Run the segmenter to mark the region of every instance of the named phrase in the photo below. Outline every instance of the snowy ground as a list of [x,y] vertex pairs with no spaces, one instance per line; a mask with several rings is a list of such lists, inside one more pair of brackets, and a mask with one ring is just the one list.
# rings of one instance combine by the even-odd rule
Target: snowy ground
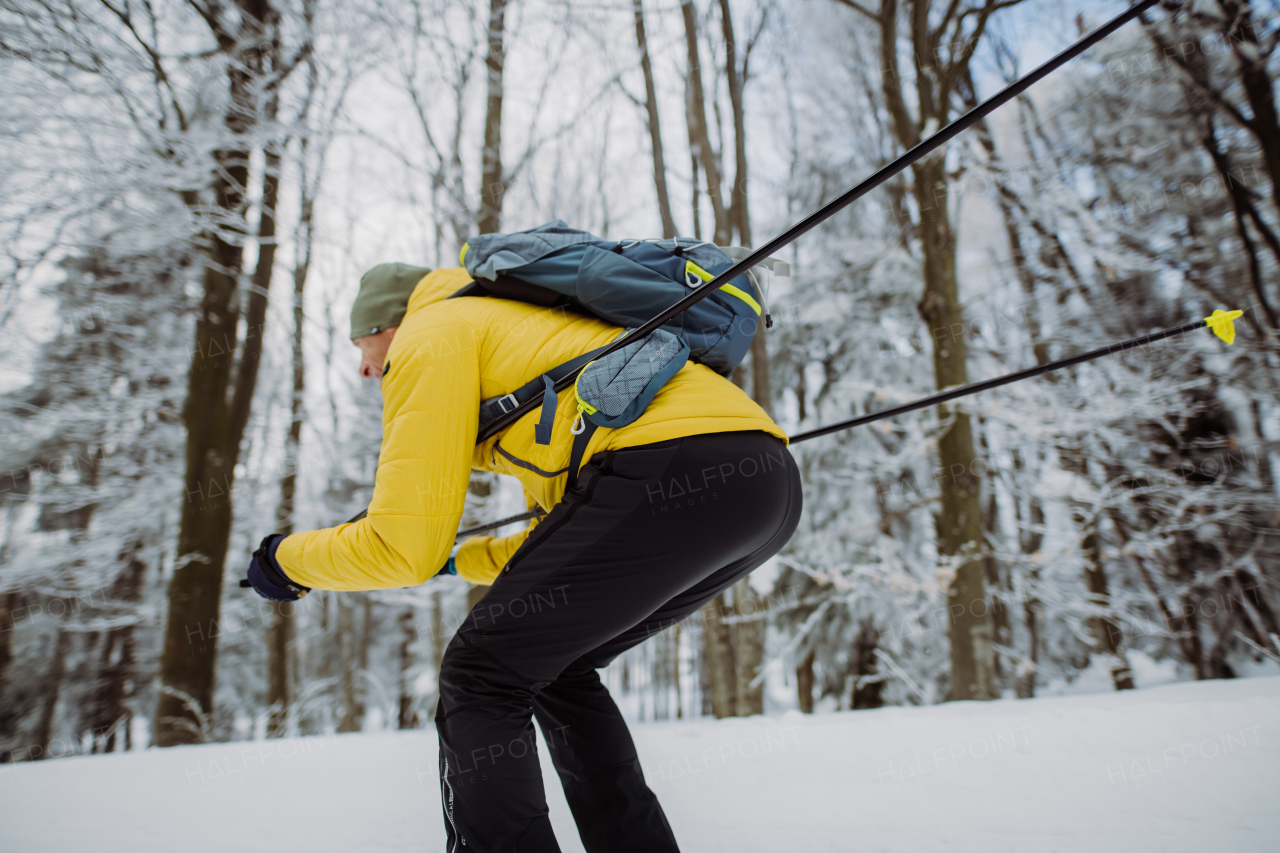
[[[1280,677],[1169,685],[1136,692],[827,714],[643,724],[633,727],[651,787],[657,792],[685,851],[982,851],[1089,851],[1280,851]],[[439,851],[444,848],[432,731],[205,746],[0,766],[0,848],[8,853],[143,853],[253,851]],[[557,784],[548,789],[553,819],[564,850],[582,850]]]

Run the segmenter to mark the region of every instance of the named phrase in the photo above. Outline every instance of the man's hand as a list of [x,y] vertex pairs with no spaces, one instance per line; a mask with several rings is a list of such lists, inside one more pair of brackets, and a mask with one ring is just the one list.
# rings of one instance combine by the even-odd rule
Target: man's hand
[[274,556],[279,543],[286,537],[282,534],[270,534],[262,540],[259,548],[254,552],[249,566],[247,579],[240,582],[242,587],[251,586],[261,597],[275,601],[296,601],[309,592],[310,588],[298,584],[287,577],[276,561]]

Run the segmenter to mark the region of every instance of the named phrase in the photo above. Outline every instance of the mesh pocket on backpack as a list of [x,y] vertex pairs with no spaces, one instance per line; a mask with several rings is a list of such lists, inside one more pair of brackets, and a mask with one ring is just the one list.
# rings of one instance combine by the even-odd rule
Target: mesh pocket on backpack
[[684,339],[659,328],[649,335],[613,353],[588,364],[574,383],[581,415],[600,427],[615,428],[627,425],[637,419],[662,386],[682,367],[689,357],[689,348]]

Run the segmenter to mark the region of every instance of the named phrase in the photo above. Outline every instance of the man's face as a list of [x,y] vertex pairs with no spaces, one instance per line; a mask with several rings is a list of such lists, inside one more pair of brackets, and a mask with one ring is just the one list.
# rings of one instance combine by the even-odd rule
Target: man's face
[[390,327],[375,334],[363,336],[351,340],[361,351],[360,374],[363,379],[381,379],[383,369],[389,349],[396,331],[398,327]]

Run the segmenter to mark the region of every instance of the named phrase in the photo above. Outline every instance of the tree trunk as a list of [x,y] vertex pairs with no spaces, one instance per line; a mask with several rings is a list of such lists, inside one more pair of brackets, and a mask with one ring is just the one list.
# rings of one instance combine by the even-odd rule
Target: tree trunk
[[814,698],[815,676],[814,671],[815,653],[811,650],[796,667],[796,679],[799,710],[803,713],[808,714],[813,714],[815,702]]
[[[1204,545],[1192,534],[1185,530],[1174,534],[1173,557],[1172,561],[1173,579],[1182,591],[1177,602],[1180,610],[1177,614],[1178,633],[1180,647],[1188,664],[1192,667],[1197,680],[1211,678],[1200,628],[1201,608],[1199,566],[1208,565],[1216,556],[1216,549]],[[1214,572],[1204,572],[1211,576]]]
[[[269,146],[263,178],[258,260],[246,313],[246,339],[240,348],[237,333],[243,253],[234,223],[243,220],[249,161],[249,150],[239,144],[214,151],[213,200],[216,211],[204,236],[203,294],[196,321],[195,347],[188,375],[188,390],[183,418],[187,434],[183,500],[175,570],[168,591],[168,615],[160,667],[161,690],[155,716],[154,739],[158,747],[200,742],[207,737],[207,724],[212,710],[223,571],[233,519],[231,497],[242,435],[248,418],[260,362],[262,330],[275,251],[275,208],[278,184],[279,153]],[[231,104],[223,121],[237,143],[245,138],[256,120],[255,85],[270,58],[273,72],[278,66],[278,43],[266,40],[267,25],[276,21],[275,12],[265,3],[242,8],[235,56],[229,66]],[[203,203],[193,194],[188,195],[193,207]],[[237,370],[233,370],[238,347],[241,351]]]
[[269,709],[267,732],[269,737],[287,737],[290,707],[292,700],[292,682],[295,665],[293,660],[296,606],[294,602],[269,602],[271,621],[267,629],[268,683],[267,701]]
[[312,664],[311,668],[316,678],[322,680],[330,678],[332,674],[332,657],[327,641],[331,633],[332,618],[330,612],[339,593],[334,592],[317,590],[309,595],[314,596],[319,594],[319,600],[314,604],[318,610],[319,632],[320,641],[310,647]]
[[[129,705],[137,681],[134,626],[130,624],[107,630],[100,655],[98,676],[89,721],[93,752],[109,752],[126,747],[133,710]],[[111,599],[130,605],[137,605],[142,600],[142,586],[146,565],[138,556],[145,543],[140,538],[121,556],[127,565],[112,587]]]
[[[939,555],[947,558],[970,552],[973,556],[957,568],[948,592],[952,700],[998,698],[994,676],[994,649],[992,631],[987,612],[982,560],[974,552],[983,545],[980,491],[982,486],[973,466],[976,458],[970,419],[966,413],[944,405],[938,407],[939,419],[953,421],[938,443],[940,470],[956,473],[946,478],[937,525]],[[924,257],[925,293],[918,307],[935,343],[933,354],[935,385],[939,390],[967,384],[967,344],[962,335],[949,334],[951,329],[964,329],[958,291],[955,236],[949,220],[948,189],[942,156],[914,165],[915,195],[921,214],[919,231]],[[946,330],[946,336],[934,337],[931,330]]]
[[[1218,601],[1228,601],[1225,614],[1218,630],[1216,639],[1209,652],[1206,664],[1209,678],[1219,679],[1238,677],[1227,659],[1227,654],[1236,641],[1237,631],[1236,627],[1247,614],[1243,609],[1243,603],[1234,596],[1230,577],[1221,577],[1213,587],[1218,596]],[[1243,626],[1246,635],[1252,633],[1248,626]]]
[[1186,660],[1191,666],[1197,680],[1207,679],[1209,675],[1205,660],[1197,612],[1198,602],[1189,590],[1180,597],[1182,612],[1186,615],[1181,618],[1181,630],[1182,646]]
[[60,623],[57,629],[53,655],[43,685],[40,711],[33,737],[33,741],[39,751],[34,757],[34,761],[50,757],[56,713],[66,669],[66,659],[70,644],[71,634]]
[[773,416],[771,400],[771,384],[769,372],[769,358],[766,342],[766,327],[762,321],[758,326],[750,347],[751,359],[751,396],[765,411],[769,416]]
[[[1071,506],[1073,521],[1080,534],[1080,544],[1087,595],[1086,600],[1095,614],[1090,616],[1088,621],[1095,640],[1095,652],[1107,657],[1114,688],[1118,690],[1133,689],[1135,685],[1121,642],[1122,634],[1114,619],[1110,615],[1111,605],[1105,569],[1102,558],[1102,544],[1097,522],[1088,505],[1072,501]],[[1062,468],[1086,479],[1088,472],[1087,463],[1082,451],[1072,452],[1062,451],[1060,455]]]
[[[693,131],[691,123],[686,121],[689,134],[690,146],[691,174],[691,215],[693,226],[694,239],[701,242],[702,238],[700,212],[700,193],[698,179],[700,168],[693,136]],[[689,99],[688,91],[686,91],[686,107]],[[686,79],[686,89],[689,87]]]
[[653,713],[653,720],[660,720],[667,719],[668,704],[666,700],[665,692],[667,685],[668,653],[669,654],[668,638],[665,633],[661,633],[645,647],[652,647],[654,652],[650,668],[650,677],[649,681],[652,693]]
[[732,632],[735,684],[735,704],[737,716],[746,716],[763,713],[763,681],[753,686],[752,682],[760,673],[764,658],[765,628],[764,603],[759,594],[750,586],[749,579],[745,577],[732,587],[734,616],[745,621],[735,621],[731,626]]
[[881,634],[870,620],[864,620],[860,626],[852,651],[853,671],[856,681],[850,697],[850,710],[859,710],[877,708],[883,705],[882,695],[883,681],[877,674],[878,667],[877,652]]
[[[983,556],[984,580],[992,589],[989,599],[989,608],[994,642],[997,648],[1010,649],[1012,645],[1012,634],[1009,613],[1006,603],[1006,595],[1010,588],[1005,571],[994,553],[989,553]],[[999,535],[999,511],[995,487],[995,474],[988,471],[988,486],[985,498],[986,507],[983,516],[983,531],[987,541],[995,541]],[[993,677],[998,691],[1003,691],[1008,679],[1002,668],[1001,653],[995,653],[993,657]],[[985,430],[981,430],[979,438],[981,451],[989,461],[992,455]]]
[[[730,191],[730,204],[727,214],[732,228],[736,231],[741,245],[750,248],[753,243],[748,201],[749,178],[745,136],[745,111],[743,94],[747,71],[747,57],[743,57],[741,70],[738,65],[738,51],[732,20],[729,0],[720,0],[721,20],[726,49],[725,65],[733,117],[735,148],[735,179]],[[772,398],[768,350],[766,344],[766,323],[763,317],[751,344],[751,393],[754,400],[772,417]],[[772,274],[757,267],[759,279]]]
[[725,45],[725,67],[733,119],[735,147],[735,178],[730,190],[729,218],[731,226],[737,231],[742,246],[752,247],[752,240],[748,204],[748,170],[745,137],[745,115],[743,93],[747,71],[747,57],[743,57],[740,70],[738,53],[729,0],[719,0],[722,28]]
[[[1184,657],[1195,669],[1199,678],[1199,643],[1194,624],[1189,624],[1185,616],[1175,613],[1156,584],[1152,574],[1147,568],[1143,559],[1134,554],[1133,560],[1140,576],[1150,592],[1165,621],[1166,626],[1178,644]],[[1111,514],[1113,519],[1119,519],[1118,511],[1113,510]]]
[[636,36],[646,93],[645,107],[652,154],[655,185],[664,239],[676,237],[677,231],[673,218],[666,181],[664,155],[655,85],[647,43],[642,0],[633,0]]
[[412,679],[412,671],[415,663],[414,646],[418,639],[415,623],[415,615],[413,607],[404,607],[397,618],[401,639],[398,651],[398,710],[397,727],[402,730],[417,728],[418,717]]
[[[1237,568],[1237,573],[1223,585],[1229,590],[1230,597],[1239,611],[1236,617],[1241,623],[1245,635],[1255,643],[1257,647],[1266,650],[1275,650],[1280,637],[1280,633],[1274,632],[1265,635],[1260,625],[1266,627],[1269,614],[1265,610],[1265,601],[1262,608],[1257,607],[1256,589],[1249,589],[1242,578],[1241,571],[1246,579],[1249,573]],[[1253,609],[1258,617],[1257,621],[1250,614],[1249,604],[1255,604]]]
[[365,680],[369,665],[369,655],[373,640],[374,610],[374,598],[369,592],[359,593],[362,604],[361,628],[357,653],[357,669],[360,674],[359,692],[361,697],[362,713],[364,708]]
[[[280,483],[280,498],[276,515],[276,532],[287,535],[293,533],[301,433],[304,420],[305,374],[305,290],[312,252],[314,202],[304,173],[301,177],[302,186],[298,234],[298,258],[293,271],[294,289],[293,298],[292,381],[289,428],[286,436],[284,468]],[[268,705],[271,709],[268,724],[269,735],[278,737],[286,735],[296,662],[294,649],[296,605],[291,602],[272,602],[270,608],[272,616],[268,631]],[[305,139],[302,146],[302,158],[306,156]]]
[[703,661],[706,668],[708,698],[712,714],[718,719],[734,716],[737,710],[734,651],[730,628],[722,616],[733,609],[727,604],[727,593],[722,593],[702,607],[704,622],[703,647]]
[[341,706],[341,714],[337,729],[339,733],[360,731],[362,714],[359,698],[358,681],[361,675],[358,670],[358,636],[352,595],[336,595],[338,612],[337,625],[339,652],[339,682]]
[[[1102,560],[1100,538],[1095,521],[1086,519],[1078,510],[1075,514],[1076,525],[1084,532],[1081,542],[1081,547],[1084,557],[1084,571],[1089,605],[1109,615],[1111,606],[1107,580]],[[1121,642],[1122,634],[1114,619],[1107,615],[1095,615],[1089,619],[1095,638],[1097,651],[1108,658],[1114,690],[1134,689],[1135,685]]]
[[[240,436],[232,434],[227,396],[231,380],[238,314],[235,301],[241,259],[241,249],[213,233],[204,275],[204,295],[196,324],[196,345],[189,373],[184,419],[187,432],[185,487],[175,570],[168,591],[168,619],[160,670],[162,688],[155,719],[155,741],[158,747],[199,742],[206,736],[200,721],[212,708],[222,577],[232,519],[230,497]],[[248,152],[219,152],[224,166],[215,179],[220,208],[230,215],[238,215],[247,169]]]
[[[492,491],[493,481],[492,476],[473,471],[468,487],[468,492],[481,500],[466,506],[461,521],[462,527],[469,527],[482,522],[487,503]],[[490,587],[483,585],[470,585],[467,590],[466,609],[468,614],[489,591]],[[445,638],[441,637],[434,641],[446,645]],[[439,673],[437,666],[437,678]]]
[[[13,614],[21,605],[21,596],[17,590],[11,590],[0,596],[0,742],[6,741],[15,731],[18,722],[13,703],[8,700],[9,684],[9,675],[14,655],[14,638],[16,630]],[[11,509],[7,521],[11,528],[14,515]]]
[[[950,406],[938,406],[939,420],[951,423],[937,444],[940,469],[948,473],[937,519],[937,544],[939,557],[967,557],[956,569],[948,591],[951,680],[950,699],[996,699],[992,628],[988,619],[982,561],[977,552],[983,544],[979,477],[974,472],[975,450],[969,415]],[[954,99],[989,16],[1001,5],[990,0],[974,11],[972,29],[965,29],[967,15],[944,14],[935,30],[931,25],[931,1],[917,0],[908,6],[909,38],[913,51],[915,103],[908,103],[900,72],[897,0],[883,0],[873,17],[880,30],[880,66],[890,83],[882,88],[894,135],[901,148],[913,149],[931,129],[945,126],[951,117]],[[956,243],[948,208],[949,191],[945,149],[912,165],[913,190],[920,220],[911,237],[918,241],[923,262],[924,292],[917,308],[934,341],[933,360],[935,386],[941,389],[967,384],[967,342],[952,330],[963,328],[956,270]],[[945,336],[933,337],[933,332],[946,332]]]
[[431,602],[432,657],[433,670],[438,674],[441,668],[446,642],[444,636],[444,619],[442,597],[440,590],[432,591]]
[[[1034,698],[1038,667],[1038,650],[1040,642],[1040,629],[1039,618],[1042,608],[1041,603],[1037,597],[1029,596],[1023,602],[1023,615],[1028,636],[1027,643],[1027,657],[1024,663],[1019,669],[1015,685],[1015,695],[1021,699]],[[1031,573],[1029,580],[1037,582],[1039,573],[1037,569]]]
[[[1038,651],[1040,643],[1040,617],[1043,607],[1038,595],[1040,572],[1035,556],[1040,550],[1044,537],[1042,531],[1045,520],[1043,506],[1039,498],[1032,496],[1026,501],[1027,517],[1019,537],[1020,552],[1030,558],[1034,566],[1027,571],[1025,586],[1022,592],[1023,604],[1023,617],[1027,632],[1027,658],[1020,664],[1015,683],[1015,692],[1018,698],[1034,698],[1038,666]],[[1015,472],[1021,472],[1024,466],[1019,454],[1015,459]]]
[[[718,718],[763,713],[763,684],[752,686],[751,682],[757,677],[763,662],[765,630],[764,604],[745,577],[704,606],[701,611],[704,621],[702,659],[706,677],[705,689],[711,712]],[[733,617],[735,621],[727,622],[726,617]]]
[[673,672],[676,706],[676,719],[683,719],[682,672],[680,653],[681,623],[677,622],[673,627],[672,632],[673,662]]
[[[1280,644],[1280,623],[1275,610],[1263,594],[1265,589],[1259,582],[1256,577],[1243,567],[1237,567],[1234,576],[1241,591],[1243,598],[1251,604],[1258,613],[1264,628],[1271,637],[1273,643]],[[1276,650],[1280,650],[1279,644]]]
[[706,118],[705,102],[698,43],[696,11],[691,0],[682,0],[681,9],[685,30],[689,79],[687,113],[692,148],[697,158],[702,164],[707,180],[707,191],[712,204],[715,226],[713,241],[718,245],[727,245],[731,238],[731,226],[722,196],[722,179],[717,156],[710,142],[709,130]]
[[[994,554],[987,554],[983,559],[985,581],[991,586],[993,591],[989,600],[994,642],[998,648],[1011,648],[1011,628],[1008,610],[1005,604],[1005,595],[1008,588],[1004,581],[1005,575],[999,561]],[[993,537],[997,535],[998,508],[993,486],[991,486],[984,515],[984,534]],[[993,657],[993,677],[998,690],[1006,684],[1006,675],[1002,670],[1000,653],[995,653]]]
[[481,196],[477,226],[480,234],[495,233],[500,230],[503,199],[506,187],[504,181],[501,156],[501,141],[504,63],[504,21],[506,0],[490,0],[487,32],[488,48],[486,59],[486,111],[481,166]]

